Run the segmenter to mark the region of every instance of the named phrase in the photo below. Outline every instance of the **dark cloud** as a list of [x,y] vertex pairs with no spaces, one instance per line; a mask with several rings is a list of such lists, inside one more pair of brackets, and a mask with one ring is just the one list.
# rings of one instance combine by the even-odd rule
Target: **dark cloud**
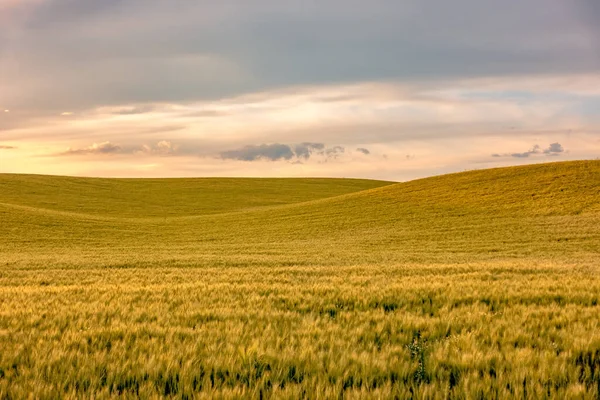
[[365,155],[369,155],[370,153],[370,151],[368,149],[364,148],[357,148],[356,151],[361,153]]
[[565,151],[563,147],[560,143],[552,143],[546,149],[542,149],[539,145],[534,145],[529,151],[516,153],[508,153],[502,154],[496,153],[492,154],[492,157],[506,157],[523,158],[527,158],[533,155],[543,154],[552,156],[556,156]]
[[341,154],[345,153],[345,148],[341,146],[334,146],[334,147],[326,149],[325,152],[326,156],[329,158],[338,158]]
[[0,145],[0,150],[8,150],[17,149],[17,147],[4,145]]
[[294,146],[295,155],[300,158],[308,159],[314,151],[322,151],[325,147],[324,143],[316,143],[307,142]]
[[533,152],[524,152],[522,153],[512,153],[511,156],[517,158],[526,158],[530,156],[532,154],[536,154]]
[[220,158],[247,161],[267,160],[272,161],[284,160],[289,161],[294,160],[294,163],[302,163],[302,160],[307,160],[314,155],[334,159],[345,152],[345,148],[341,146],[326,147],[324,143],[305,142],[300,144],[294,145],[281,144],[277,143],[273,144],[249,145],[237,150],[226,151],[220,153]]
[[[223,151],[219,153],[220,158],[224,159],[246,161],[256,161],[260,160],[275,161],[282,160],[300,163],[307,160],[313,156],[328,158],[336,158],[345,152],[345,148],[341,146],[326,147],[324,143],[304,142],[299,144],[292,145],[276,143],[271,144],[249,145],[233,150]],[[90,146],[79,148],[71,148],[64,152],[55,155],[62,156],[85,155],[112,155],[116,154],[135,155],[168,156],[207,156],[211,153],[196,142],[185,142],[177,144],[167,140],[163,140],[152,144],[132,145],[122,146],[108,141],[99,143],[95,143]]]
[[544,154],[551,155],[557,155],[564,152],[564,150],[563,146],[559,143],[551,143],[548,148],[544,150]]
[[333,0],[325,2],[290,0],[220,1],[104,0],[48,0],[41,2],[27,2],[20,6],[28,17],[0,25],[0,67],[4,80],[0,103],[26,107],[75,109],[99,105],[138,102],[182,101],[203,98],[215,98],[293,85],[385,80],[452,79],[461,77],[596,73],[600,67],[599,8],[597,0],[530,0],[522,2],[503,2],[495,0],[465,0],[445,1]]
[[245,161],[268,160],[272,161],[283,160],[291,160],[295,155],[290,146],[282,144],[262,144],[260,145],[249,145],[237,150],[221,152],[220,156],[224,159],[229,159]]
[[541,153],[540,146],[538,145],[534,145],[534,147],[528,151],[527,152],[517,153],[512,153],[511,156],[513,157],[520,158],[524,158],[528,157],[533,154],[537,154]]

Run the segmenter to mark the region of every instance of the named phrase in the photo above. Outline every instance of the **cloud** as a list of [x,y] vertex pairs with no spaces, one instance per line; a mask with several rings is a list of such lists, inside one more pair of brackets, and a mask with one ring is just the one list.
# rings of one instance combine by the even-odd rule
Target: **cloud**
[[326,147],[324,143],[305,142],[300,144],[294,145],[281,144],[277,143],[273,144],[249,145],[237,150],[225,151],[220,153],[220,157],[224,159],[247,161],[267,160],[272,161],[284,160],[289,161],[294,160],[293,164],[299,164],[307,160],[314,155],[320,156],[327,159],[332,158],[334,159],[345,152],[345,148],[341,146]]
[[544,154],[550,155],[554,156],[564,152],[564,150],[563,146],[559,143],[551,143],[548,148],[544,150]]
[[325,152],[327,158],[331,158],[335,159],[339,157],[341,154],[345,153],[345,148],[341,146],[334,146],[334,147],[326,149]]
[[170,141],[162,140],[153,145],[144,144],[133,146],[123,146],[112,143],[109,141],[99,143],[95,143],[90,146],[81,148],[70,148],[65,152],[60,153],[57,155],[107,155],[118,154],[141,155],[152,155],[165,156],[178,154],[180,147]]
[[65,152],[61,155],[74,155],[97,154],[114,154],[119,153],[122,149],[121,147],[112,143],[107,141],[107,142],[98,143],[94,143],[93,145],[83,148],[76,149],[70,148]]
[[152,146],[146,145],[142,145],[139,151],[141,153],[156,155],[172,155],[176,153],[180,146],[175,145],[169,141],[164,140],[159,142]]
[[[535,140],[541,140],[551,130],[557,132],[548,141],[562,140],[560,133],[576,127],[581,130],[588,130],[598,125],[590,114],[600,99],[600,89],[594,94],[581,91],[600,87],[600,75],[586,79],[547,78],[482,80],[429,84],[369,83],[341,86],[300,87],[212,101],[167,104],[159,103],[152,104],[153,111],[142,114],[133,114],[142,111],[136,104],[96,108],[79,112],[76,118],[62,118],[55,115],[39,116],[17,112],[0,119],[0,127],[4,141],[39,140],[49,144],[53,141],[75,147],[82,143],[110,141],[126,146],[153,143],[166,137],[178,143],[196,140],[216,144],[213,148],[203,148],[210,154],[251,143],[288,143],[311,142],[340,143],[351,149],[379,144],[413,140],[436,140],[442,138],[468,139],[476,136],[521,136],[528,133],[535,134]],[[321,98],[344,94],[354,99],[350,102],[322,102]],[[518,90],[524,93],[518,101],[508,96]]]
[[237,150],[225,151],[220,153],[221,158],[226,159],[245,161],[268,160],[272,161],[283,160],[291,160],[295,155],[290,146],[276,143],[274,144],[249,145]]
[[17,149],[17,147],[5,145],[0,145],[0,150],[8,150]]
[[364,148],[357,148],[356,151],[361,153],[365,155],[369,155],[370,153],[370,151],[368,149]]
[[389,80],[413,81],[419,79],[427,81],[465,77],[564,74],[574,75],[598,70],[598,0],[529,0],[510,7],[495,0],[465,0],[424,2],[420,0],[390,1],[331,0],[324,3],[312,2],[259,0],[248,2],[217,2],[206,0],[178,2],[178,6],[159,0],[22,0],[8,0],[10,4],[19,4],[19,18],[0,15],[0,34],[3,50],[0,66],[4,80],[0,99],[16,106],[74,110],[101,105],[168,101],[177,102],[209,98],[216,99],[234,95],[290,86]]
[[[19,146],[19,151],[3,151],[2,171],[66,174],[135,175],[137,166],[156,164],[155,174],[177,176],[183,169],[218,175],[262,175],[349,176],[350,172],[356,176],[399,179],[422,176],[418,169],[436,173],[443,168],[467,169],[475,163],[486,163],[490,166],[531,163],[553,158],[551,154],[560,155],[560,159],[595,158],[600,148],[600,119],[597,111],[600,97],[600,75],[586,77],[551,76],[523,78],[471,79],[462,81],[401,83],[397,82],[366,82],[348,85],[301,86],[209,101],[172,103],[158,102],[149,104],[146,114],[142,102],[78,110],[75,117],[61,117],[57,111],[39,114],[22,110],[12,104],[10,113],[0,115],[1,144]],[[288,146],[293,155],[290,159],[281,158],[276,168],[269,162],[227,162],[220,156],[222,152],[241,150],[245,145],[280,144]],[[116,152],[103,154],[98,145],[107,142],[121,148]],[[74,154],[89,154],[71,157],[60,157],[69,146]],[[569,148],[558,153],[557,142]],[[366,157],[358,148],[366,148],[372,153]],[[322,101],[336,96],[344,101]],[[406,154],[416,155],[416,159],[408,161]],[[489,157],[491,151],[499,153],[497,158]],[[538,142],[541,148],[530,148]]]
[[304,142],[304,143],[294,146],[294,149],[296,157],[301,158],[308,159],[314,151],[322,151],[325,147],[324,143],[318,143]]
[[[306,161],[312,157],[317,156],[325,158],[336,158],[345,152],[345,148],[341,146],[326,147],[325,143],[309,142],[305,142],[298,144],[285,144],[277,143],[254,145],[247,145],[238,149],[223,151],[218,152],[218,157],[225,160],[254,161],[264,160],[269,161],[292,161],[299,163]],[[210,152],[203,151],[198,141],[187,141],[182,144],[176,144],[167,140],[162,140],[153,145],[144,144],[140,145],[130,145],[124,146],[115,144],[109,141],[94,144],[90,146],[81,148],[70,148],[65,152],[60,153],[57,155],[110,155],[114,154],[160,156],[197,156],[204,157],[211,156]]]
[[542,151],[540,151],[540,146],[538,145],[534,145],[533,148],[526,152],[518,153],[512,153],[511,156],[514,157],[519,158],[523,158],[528,157],[533,154],[538,154]]
[[509,153],[502,154],[496,153],[492,154],[492,157],[506,157],[523,158],[527,158],[533,155],[546,154],[544,155],[556,156],[565,151],[563,147],[560,143],[551,143],[548,148],[542,150],[542,149],[539,145],[535,145],[529,150],[525,152]]
[[149,113],[155,110],[156,108],[155,106],[151,105],[146,105],[142,106],[133,106],[118,108],[113,110],[111,114],[120,115],[133,115]]

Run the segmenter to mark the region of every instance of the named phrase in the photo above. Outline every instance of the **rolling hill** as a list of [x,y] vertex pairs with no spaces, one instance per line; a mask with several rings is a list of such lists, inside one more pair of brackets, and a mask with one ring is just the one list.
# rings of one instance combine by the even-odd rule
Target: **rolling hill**
[[[580,161],[466,172],[395,184],[378,181],[310,179],[223,179],[123,180],[7,175],[0,177],[0,213],[2,220],[0,250],[9,249],[6,258],[23,265],[71,255],[78,248],[76,259],[99,264],[140,265],[158,260],[195,265],[260,263],[289,265],[358,264],[384,259],[390,261],[427,261],[525,257],[594,257],[598,253],[600,212],[600,162]],[[15,246],[24,250],[15,254]]]
[[297,203],[340,195],[382,186],[391,182],[354,179],[323,179],[213,178],[145,179],[122,179],[84,178],[57,176],[0,174],[0,202],[9,204],[50,210],[103,216],[126,217],[164,217],[211,214],[250,209],[259,207]]

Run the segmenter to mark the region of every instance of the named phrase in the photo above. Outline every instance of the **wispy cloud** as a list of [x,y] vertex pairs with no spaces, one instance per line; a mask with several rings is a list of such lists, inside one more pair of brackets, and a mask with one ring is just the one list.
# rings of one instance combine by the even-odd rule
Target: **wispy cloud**
[[174,144],[169,141],[163,140],[153,145],[142,145],[138,152],[148,154],[161,155],[165,156],[166,155],[173,155],[177,153],[179,146]]
[[82,148],[70,148],[66,151],[59,155],[74,155],[97,154],[115,154],[121,152],[122,148],[119,146],[107,141],[108,142],[95,143],[90,146]]
[[13,146],[4,145],[0,145],[0,150],[10,150],[17,149],[17,147]]
[[103,155],[126,154],[133,155],[137,154],[142,155],[157,155],[161,156],[174,155],[178,152],[179,146],[167,140],[162,140],[153,145],[143,144],[136,146],[129,146],[125,147],[108,141],[93,144],[89,146],[78,148],[70,148],[66,151],[56,154],[60,156],[81,155]]
[[[547,155],[561,155],[565,158],[592,158],[598,155],[600,124],[589,112],[600,97],[583,81],[532,77],[526,80],[480,79],[432,84],[402,84],[391,82],[299,87],[264,92],[212,101],[180,103],[127,104],[80,111],[68,118],[55,114],[32,117],[18,110],[0,114],[2,139],[12,146],[19,146],[19,152],[4,152],[2,166],[3,170],[67,174],[71,171],[115,174],[115,169],[122,168],[123,174],[160,173],[169,176],[197,173],[223,175],[301,175],[374,177],[393,180],[423,175],[419,171],[463,170],[483,162],[493,166],[541,160]],[[565,151],[559,152],[559,147],[529,148],[530,143],[559,143]],[[527,92],[516,100],[512,92],[520,87]],[[489,158],[490,148],[496,149],[497,157]],[[273,171],[265,168],[273,162],[279,163]],[[583,104],[585,113],[577,112]],[[147,165],[158,165],[154,171]]]
[[119,107],[113,108],[109,112],[116,115],[130,115],[145,114],[153,111],[158,108],[153,105],[142,105],[140,106],[135,106]]

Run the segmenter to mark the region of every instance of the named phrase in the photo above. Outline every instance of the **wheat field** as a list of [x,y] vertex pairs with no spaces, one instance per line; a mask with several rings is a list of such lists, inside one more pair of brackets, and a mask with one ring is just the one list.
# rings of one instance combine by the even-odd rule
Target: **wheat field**
[[102,179],[0,174],[0,398],[330,398],[526,398],[600,398],[600,161],[577,161],[464,172],[401,183],[344,179]]

